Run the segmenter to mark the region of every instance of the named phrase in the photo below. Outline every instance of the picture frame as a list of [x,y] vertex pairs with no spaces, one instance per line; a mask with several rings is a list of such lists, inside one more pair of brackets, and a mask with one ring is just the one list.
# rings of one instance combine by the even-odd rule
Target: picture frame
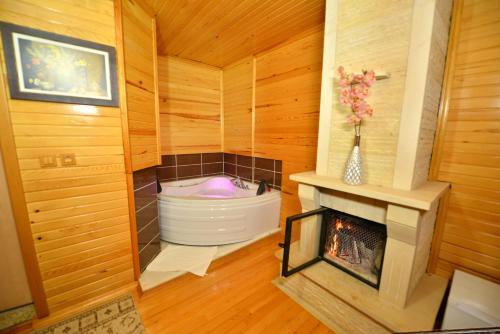
[[10,95],[12,99],[32,100],[65,103],[110,106],[119,106],[116,69],[116,53],[114,48],[110,46],[39,30],[16,25],[4,22],[0,22]]

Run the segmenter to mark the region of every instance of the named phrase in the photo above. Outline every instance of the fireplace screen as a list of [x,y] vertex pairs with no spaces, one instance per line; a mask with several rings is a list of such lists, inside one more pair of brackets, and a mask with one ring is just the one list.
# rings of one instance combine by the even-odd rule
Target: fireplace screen
[[369,221],[353,216],[341,213],[332,210],[324,215],[323,222],[324,252],[323,256],[326,261],[352,274],[366,282],[374,286],[378,286],[379,279],[381,272],[383,256],[385,248],[386,234],[386,229],[384,225]]
[[[317,262],[323,260],[339,268],[375,288],[379,287],[386,241],[387,237],[386,226],[375,222],[326,208],[321,208],[316,210],[287,218],[285,236],[282,272],[284,276],[288,276]],[[292,222],[312,215],[321,215],[321,235],[319,251],[317,258],[290,269],[288,264]]]

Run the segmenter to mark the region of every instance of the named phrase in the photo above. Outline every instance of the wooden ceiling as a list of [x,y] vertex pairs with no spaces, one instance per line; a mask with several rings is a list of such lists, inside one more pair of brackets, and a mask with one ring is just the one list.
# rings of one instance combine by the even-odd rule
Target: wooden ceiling
[[147,0],[156,13],[157,21],[158,51],[159,55],[170,55],[192,60],[220,67],[230,64],[249,55],[261,52],[285,41],[299,32],[324,22],[325,0]]

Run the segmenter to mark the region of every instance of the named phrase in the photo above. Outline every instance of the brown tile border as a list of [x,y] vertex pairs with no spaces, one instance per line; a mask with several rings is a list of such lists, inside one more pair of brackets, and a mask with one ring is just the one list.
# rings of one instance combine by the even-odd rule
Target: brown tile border
[[[157,198],[157,174],[158,170],[155,166],[145,169],[133,172],[135,210],[139,255],[140,270],[143,271],[152,260],[160,252],[159,235],[159,226]],[[163,160],[168,165],[172,160]],[[154,241],[157,237],[158,241]]]
[[161,182],[215,175],[228,175],[234,177],[239,176],[248,181],[257,183],[263,178],[267,183],[277,189],[281,189],[281,183],[282,161],[259,157],[255,157],[244,155],[238,155],[230,153],[214,152],[209,153],[184,154],[176,155],[166,155],[162,156],[162,166],[158,167],[158,175]]
[[206,163],[202,164],[202,176],[211,175],[223,174],[224,169],[223,168],[223,163],[221,162],[217,162],[213,163]]
[[201,164],[202,160],[202,156],[201,152],[196,154],[184,154],[176,155],[176,158],[177,166],[182,165],[188,165]]
[[202,176],[202,173],[201,164],[194,164],[192,165],[178,165],[177,168],[177,177],[180,178],[184,178],[189,177],[193,178]]
[[223,153],[221,152],[217,153],[202,153],[202,164],[211,163],[222,163],[223,161]]
[[159,233],[153,237],[139,252],[139,255],[140,269],[142,273],[146,268],[149,263],[160,253],[161,249],[161,244],[160,235]]
[[171,181],[193,178],[212,175],[222,175],[224,171],[223,165],[224,155],[222,152],[212,152],[208,153],[185,154],[173,155],[162,155],[162,166],[157,167],[160,182]]
[[134,191],[154,182],[156,182],[157,178],[156,173],[156,167],[151,167],[144,169],[133,172],[133,177]]

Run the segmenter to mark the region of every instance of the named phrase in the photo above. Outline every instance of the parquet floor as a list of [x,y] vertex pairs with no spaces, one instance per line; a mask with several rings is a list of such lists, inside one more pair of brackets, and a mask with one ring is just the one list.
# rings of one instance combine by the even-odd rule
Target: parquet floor
[[273,256],[282,237],[278,234],[261,240],[256,243],[218,260],[211,265],[207,276],[202,278],[189,274],[183,276],[145,293],[137,302],[137,306],[149,334],[164,333],[333,333],[304,309],[289,298],[270,282],[279,275],[279,261]]

